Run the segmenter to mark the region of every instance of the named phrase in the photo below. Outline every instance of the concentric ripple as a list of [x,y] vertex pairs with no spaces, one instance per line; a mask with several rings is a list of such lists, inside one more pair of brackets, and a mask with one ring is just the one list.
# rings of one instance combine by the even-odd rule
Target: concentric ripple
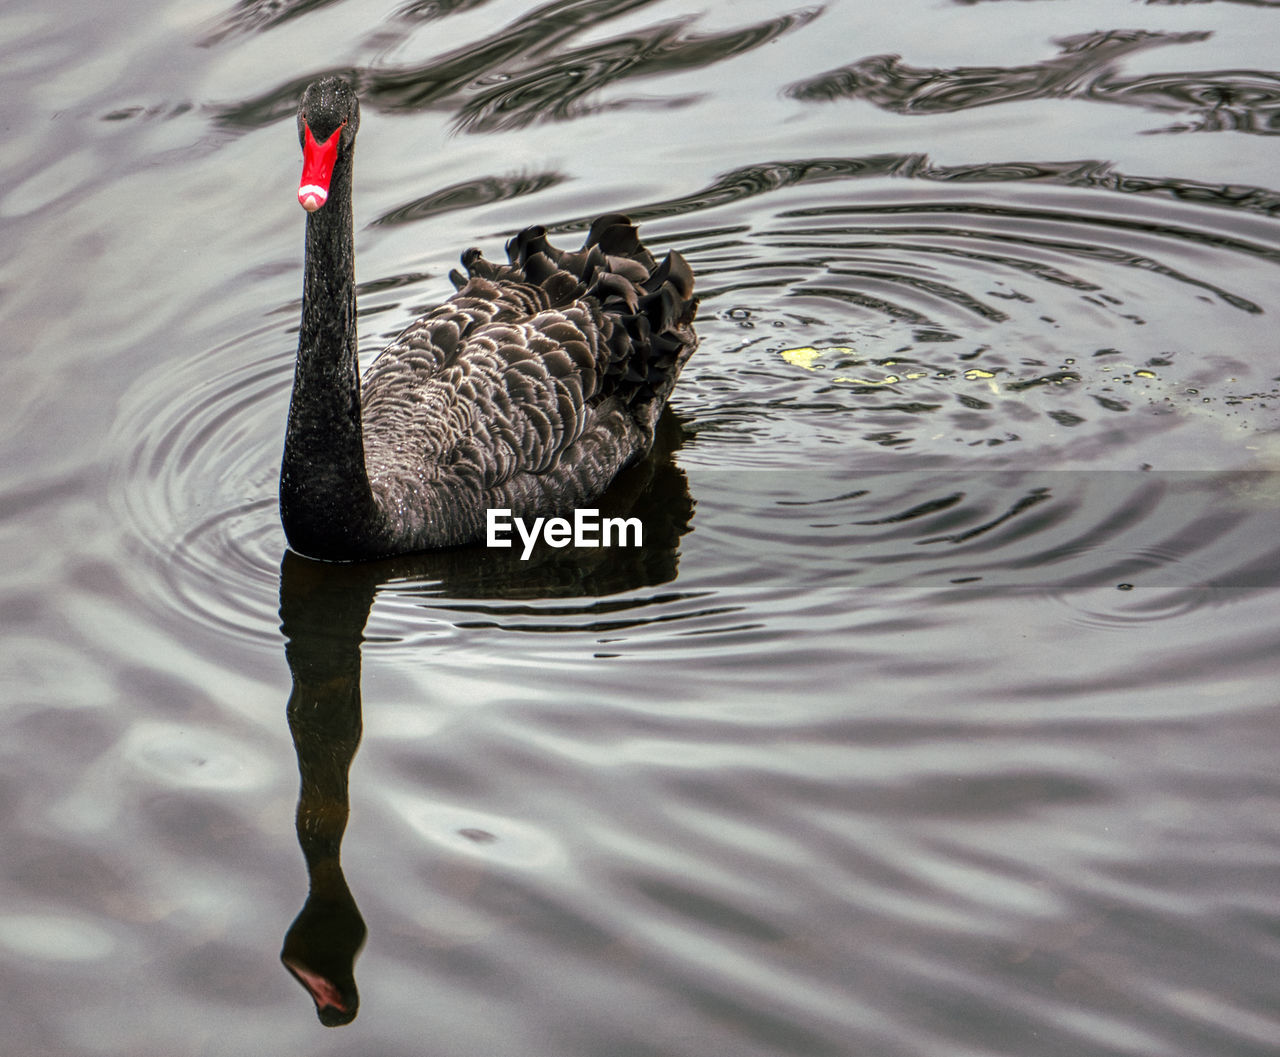
[[[1246,222],[1227,193],[1176,206],[1152,196],[1081,187],[1080,173],[1030,165],[947,173],[923,163],[874,165],[762,170],[760,182],[743,174],[706,191],[707,229],[687,235],[704,286],[703,337],[734,349],[717,370],[704,360],[693,364],[702,435],[751,436],[753,448],[801,461],[839,449],[869,468],[960,462],[967,466],[1212,469],[1271,465],[1266,436],[1280,424],[1269,320],[1280,255],[1274,233]],[[749,231],[712,227],[717,207],[756,194],[775,208]],[[653,214],[688,212],[698,196],[651,206]],[[838,187],[805,187],[813,181],[853,181],[844,203]],[[930,180],[927,195],[885,172]]]
[[[279,641],[277,610],[290,581],[280,575],[285,543],[277,515],[278,444],[287,410],[293,363],[283,352],[297,337],[274,321],[136,386],[120,412],[118,447],[130,453],[114,496],[152,574],[138,579],[154,593],[151,600],[166,616],[174,612],[210,630],[274,647]],[[688,531],[692,507],[685,478],[670,457],[680,438],[680,425],[673,419],[662,422],[654,456],[623,473],[600,503],[601,517],[630,517],[643,510],[645,545],[616,551],[539,546],[526,561],[519,546],[502,552],[475,547],[345,567],[322,566],[330,604],[357,605],[367,618],[379,593],[386,599],[368,635],[374,646],[390,644],[409,650],[438,637],[481,631],[541,633],[551,631],[599,635],[705,616],[707,607],[664,586],[675,578],[679,540]],[[421,297],[426,277],[375,280],[363,288],[371,305],[361,316],[400,309],[395,299]]]
[[258,350],[278,345],[279,322],[264,325],[231,345],[192,357],[165,376],[150,378],[132,392],[118,420],[133,429],[122,487],[116,491],[125,518],[147,551],[139,557],[153,572],[139,582],[164,588],[168,595],[154,603],[230,635],[273,645],[279,642],[275,599],[283,538],[276,509],[276,457],[266,440],[278,434],[292,374],[290,361],[273,348],[268,356]]
[[[1202,588],[1263,586],[1277,583],[1274,487],[1280,407],[1270,322],[1280,256],[1273,232],[1241,215],[1231,189],[1197,191],[1197,204],[1172,204],[1146,186],[1126,195],[1122,178],[1083,183],[1078,170],[1026,164],[947,174],[921,162],[877,165],[768,167],[719,182],[705,197],[706,228],[687,235],[704,286],[703,339],[734,351],[717,363],[695,359],[679,400],[692,409],[696,441],[686,448],[701,516],[695,541],[738,560],[754,581],[903,586],[982,585],[1047,592],[1094,626],[1127,627],[1184,614],[1212,599]],[[718,207],[759,195],[757,222],[749,231],[713,226]],[[694,212],[692,197],[653,206],[653,214]],[[831,181],[857,181],[845,204]],[[928,193],[900,181],[904,174],[930,180]]]
[[[957,585],[1105,590],[1130,581],[1170,589],[1240,581],[1242,566],[1271,583],[1276,562],[1261,522],[1274,507],[1226,490],[1174,480],[1187,470],[1269,471],[1279,454],[1269,436],[1280,426],[1280,391],[1269,363],[1270,321],[1280,244],[1241,230],[1238,210],[1083,187],[1044,166],[1003,166],[983,174],[940,171],[918,163],[890,169],[928,178],[929,196],[872,165],[760,170],[768,179],[735,179],[704,195],[635,210],[639,214],[699,213],[697,228],[655,237],[687,252],[703,284],[702,347],[676,393],[679,414],[664,453],[619,485],[613,501],[643,516],[651,540],[641,553],[539,552],[533,561],[478,549],[375,566],[357,589],[384,591],[373,640],[406,644],[457,632],[578,632],[602,648],[633,638],[674,633],[737,633],[751,599],[715,599],[718,584],[810,581],[821,575],[849,585]],[[283,540],[275,513],[276,441],[287,405],[290,361],[278,349],[293,340],[275,320],[135,391],[121,421],[144,424],[126,471],[125,514],[147,544],[171,606],[228,634],[272,641]],[[431,278],[407,272],[365,284],[365,319],[433,299]],[[1121,623],[1175,614],[1190,596],[1137,606],[1133,594],[1097,611]],[[714,214],[728,203],[741,216],[744,196],[756,198],[750,226],[716,227]],[[844,492],[857,498],[822,510],[805,504]],[[1172,533],[1192,534],[1167,554],[1152,542]],[[1218,545],[1240,543],[1238,524],[1256,526],[1242,552]],[[1209,515],[1215,508],[1235,511],[1236,528]],[[858,196],[846,202],[840,185],[852,179]],[[692,492],[680,465],[699,472]],[[669,589],[679,565],[685,590]]]

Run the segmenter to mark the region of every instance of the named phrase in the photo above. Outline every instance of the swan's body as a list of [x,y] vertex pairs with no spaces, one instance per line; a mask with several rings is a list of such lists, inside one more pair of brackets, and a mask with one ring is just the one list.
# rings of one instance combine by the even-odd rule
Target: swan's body
[[541,227],[526,229],[508,243],[509,265],[494,265],[472,249],[462,255],[468,276],[453,273],[457,294],[409,326],[370,366],[361,383],[357,364],[351,198],[352,152],[359,117],[354,92],[332,77],[307,88],[298,112],[306,162],[299,197],[308,212],[303,315],[280,486],[281,517],[291,547],[310,557],[351,560],[471,543],[483,539],[488,508],[508,508],[519,518],[564,514],[597,499],[620,469],[650,451],[654,427],[685,361],[696,347],[692,272],[674,251],[659,266],[639,241],[628,218],[614,214],[596,220],[581,251],[567,253],[550,246]]

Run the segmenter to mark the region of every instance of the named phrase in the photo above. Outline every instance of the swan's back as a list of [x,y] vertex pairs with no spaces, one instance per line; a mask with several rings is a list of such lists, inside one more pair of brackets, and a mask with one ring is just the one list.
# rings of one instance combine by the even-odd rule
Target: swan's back
[[398,512],[404,523],[388,526],[394,533],[434,540],[431,545],[479,538],[487,506],[508,506],[522,516],[561,512],[597,497],[618,471],[650,450],[655,424],[684,364],[695,348],[693,276],[686,262],[674,251],[657,265],[626,216],[611,215],[597,219],[580,251],[566,252],[549,245],[542,227],[526,229],[508,243],[509,264],[495,265],[471,249],[462,256],[468,275],[452,274],[458,293],[410,326],[369,367],[362,384],[365,459],[371,485],[385,512]]

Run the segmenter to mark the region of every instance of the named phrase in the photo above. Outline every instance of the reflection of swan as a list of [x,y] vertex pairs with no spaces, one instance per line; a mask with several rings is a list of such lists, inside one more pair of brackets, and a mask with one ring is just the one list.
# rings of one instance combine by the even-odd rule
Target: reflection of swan
[[288,719],[298,759],[301,783],[296,818],[297,835],[307,866],[310,883],[306,902],[287,932],[280,960],[312,997],[320,1021],[329,1027],[350,1023],[357,1015],[359,1000],[354,977],[354,962],[366,936],[366,927],[345,880],[340,861],[341,842],[349,814],[348,773],[361,737],[360,641],[376,587],[368,577],[322,575],[327,568],[286,553],[281,572],[281,616],[293,686],[288,705]]
[[520,518],[559,513],[595,500],[620,470],[649,451],[658,418],[693,347],[693,273],[675,251],[657,265],[627,218],[613,214],[595,220],[582,250],[571,254],[551,247],[542,228],[527,228],[508,244],[511,265],[494,265],[472,249],[462,256],[470,277],[454,276],[458,294],[413,324],[358,379],[351,195],[353,149],[360,114],[354,91],[344,81],[329,77],[306,88],[297,117],[305,156],[299,199],[308,211],[302,323],[280,486],[282,520],[291,546],[309,556],[339,560],[368,558],[474,542],[483,536],[487,508],[507,508]]
[[[601,511],[625,516],[644,512],[650,530],[643,547],[618,551],[606,561],[600,552],[569,549],[539,555],[525,563],[505,552],[459,549],[344,565],[312,561],[287,551],[280,569],[280,613],[286,656],[293,683],[286,714],[297,755],[300,787],[296,818],[297,837],[307,865],[309,888],[304,906],[288,929],[280,960],[311,996],[321,1022],[332,1027],[353,1021],[360,1005],[353,968],[366,935],[366,927],[344,876],[339,853],[349,814],[349,771],[362,734],[361,650],[364,631],[377,592],[386,583],[422,582],[424,603],[435,588],[454,598],[469,600],[468,618],[475,619],[474,602],[485,599],[542,598],[591,599],[669,582],[676,577],[679,538],[688,531],[693,505],[684,476],[671,457],[681,438],[679,424],[670,412],[658,424],[653,455],[623,472],[600,500]],[[593,623],[600,617],[588,601],[583,607],[583,619]],[[616,613],[630,603],[620,599]]]

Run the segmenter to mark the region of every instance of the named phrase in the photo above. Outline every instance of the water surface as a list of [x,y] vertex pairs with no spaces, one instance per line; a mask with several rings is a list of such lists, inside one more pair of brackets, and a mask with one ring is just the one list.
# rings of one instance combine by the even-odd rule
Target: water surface
[[[98,12],[16,0],[0,16],[6,150],[0,164],[2,374],[10,411],[0,423],[0,729],[0,978],[8,984],[3,1036],[23,1056],[279,1053],[589,1055],[1264,1055],[1276,1050],[1280,845],[1275,643],[1280,632],[1280,379],[1274,330],[1280,262],[1275,4],[940,3],[698,4],[667,0],[118,3]],[[463,551],[342,568],[287,554],[274,498],[299,311],[302,228],[292,114],[301,86],[328,71],[351,77],[364,98],[356,194],[362,356],[369,360],[413,315],[447,295],[458,253],[539,221],[570,246],[597,212],[629,211],[655,248],[678,247],[699,274],[701,348],[687,367],[654,456],[622,477],[602,505],[647,527],[639,550]]]

